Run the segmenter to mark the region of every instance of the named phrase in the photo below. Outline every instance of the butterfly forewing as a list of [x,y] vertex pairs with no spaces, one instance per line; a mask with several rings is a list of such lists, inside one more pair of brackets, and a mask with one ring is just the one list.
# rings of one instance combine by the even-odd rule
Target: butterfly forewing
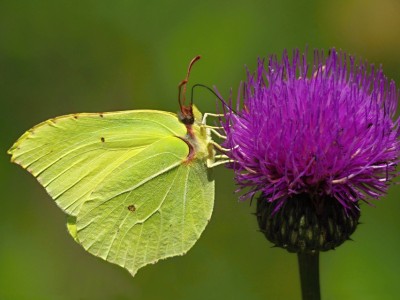
[[79,114],[60,117],[41,123],[24,134],[9,151],[12,156],[12,160],[33,174],[62,209],[70,215],[77,215],[81,206],[100,182],[108,178],[111,172],[126,161],[132,158],[155,142],[165,137],[172,136],[183,136],[186,131],[184,125],[178,122],[176,116],[170,113],[155,111],[132,111],[97,114]]

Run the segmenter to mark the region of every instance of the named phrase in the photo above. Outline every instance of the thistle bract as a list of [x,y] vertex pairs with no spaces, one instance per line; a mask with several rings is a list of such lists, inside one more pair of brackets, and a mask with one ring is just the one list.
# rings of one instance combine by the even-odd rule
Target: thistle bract
[[331,49],[326,57],[322,51],[314,51],[314,63],[310,66],[305,55],[296,50],[291,58],[284,52],[281,62],[274,56],[270,57],[267,62],[259,60],[257,72],[253,75],[248,74],[248,79],[244,86],[244,96],[243,105],[238,105],[235,112],[227,110],[223,124],[227,139],[223,146],[230,149],[228,155],[234,162],[229,165],[235,170],[236,180],[241,188],[248,187],[244,198],[252,197],[256,192],[261,192],[265,200],[274,204],[274,211],[278,211],[287,200],[298,195],[307,195],[315,204],[326,199],[338,201],[346,212],[358,209],[357,202],[380,197],[386,193],[389,181],[397,174],[395,170],[399,155],[398,126],[399,119],[394,119],[398,97],[398,92],[393,81],[389,81],[384,75],[381,69],[358,61],[353,57]]

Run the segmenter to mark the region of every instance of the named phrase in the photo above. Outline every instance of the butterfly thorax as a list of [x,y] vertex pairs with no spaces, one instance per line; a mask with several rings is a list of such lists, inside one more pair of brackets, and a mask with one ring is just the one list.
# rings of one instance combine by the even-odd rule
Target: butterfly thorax
[[193,105],[194,124],[185,124],[187,129],[187,133],[183,140],[189,145],[190,151],[187,160],[189,162],[195,159],[203,160],[208,164],[214,162],[215,151],[213,146],[211,142],[211,133],[202,120],[202,115],[200,111]]

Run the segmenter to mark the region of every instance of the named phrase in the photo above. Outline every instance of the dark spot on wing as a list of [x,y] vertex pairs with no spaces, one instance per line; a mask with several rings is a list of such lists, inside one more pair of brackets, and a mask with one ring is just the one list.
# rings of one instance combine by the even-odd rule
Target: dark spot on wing
[[101,141],[104,142],[105,142],[105,138],[103,137],[101,137]]
[[136,208],[133,204],[131,205],[130,205],[127,207],[129,211],[133,212],[137,209]]
[[373,123],[369,123],[367,127],[368,128],[372,127]]
[[100,113],[99,115],[102,119],[104,117],[103,113]]
[[72,116],[76,119],[78,119],[78,115],[76,115]]

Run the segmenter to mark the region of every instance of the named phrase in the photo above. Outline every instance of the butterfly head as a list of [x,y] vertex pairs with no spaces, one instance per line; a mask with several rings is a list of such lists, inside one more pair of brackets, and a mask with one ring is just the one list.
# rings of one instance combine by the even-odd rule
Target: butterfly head
[[186,106],[182,105],[180,108],[180,110],[178,113],[178,117],[180,121],[181,122],[185,125],[191,125],[194,123],[195,119],[195,117],[193,111],[193,107],[192,105]]

